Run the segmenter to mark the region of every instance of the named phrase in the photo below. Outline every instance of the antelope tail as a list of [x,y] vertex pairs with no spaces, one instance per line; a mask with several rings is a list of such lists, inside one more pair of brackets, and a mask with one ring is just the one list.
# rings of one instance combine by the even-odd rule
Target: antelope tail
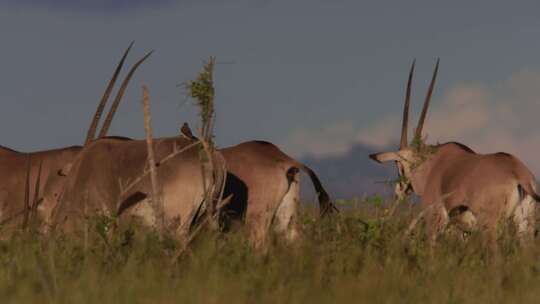
[[540,196],[536,191],[536,186],[534,185],[534,181],[530,181],[528,182],[520,182],[519,185],[526,193],[528,195],[532,197],[535,201],[540,203]]
[[331,214],[339,211],[336,206],[332,203],[328,194],[322,185],[318,177],[314,171],[306,165],[297,162],[297,166],[303,171],[308,174],[317,193],[320,209],[320,216],[323,217],[327,215],[327,214]]
[[537,191],[537,185],[536,180],[534,176],[525,166],[518,163],[517,167],[514,171],[514,178],[517,178],[518,188],[519,188],[528,195],[532,197],[536,202],[540,203],[540,196]]

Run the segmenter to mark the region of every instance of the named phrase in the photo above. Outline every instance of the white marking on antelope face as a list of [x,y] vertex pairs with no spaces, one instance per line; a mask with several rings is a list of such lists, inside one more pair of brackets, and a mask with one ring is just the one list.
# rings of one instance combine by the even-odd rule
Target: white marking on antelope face
[[394,191],[398,199],[403,199],[410,193],[415,192],[411,181],[412,173],[415,167],[416,160],[415,153],[411,149],[407,148],[396,152],[384,152],[372,154],[369,156],[371,159],[380,163],[386,163],[384,162],[394,161],[397,167],[398,171],[398,180],[395,185]]
[[398,170],[398,179],[395,185],[394,190],[395,193],[398,199],[398,200],[402,200],[406,198],[412,191],[413,193],[413,188],[409,178],[408,177],[405,170],[404,166],[398,161],[396,161],[396,165]]

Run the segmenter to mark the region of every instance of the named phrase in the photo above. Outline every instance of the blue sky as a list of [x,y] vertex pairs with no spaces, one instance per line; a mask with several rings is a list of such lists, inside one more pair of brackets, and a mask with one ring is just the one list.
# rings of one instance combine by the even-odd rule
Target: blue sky
[[211,55],[217,56],[216,76],[218,112],[216,134],[219,144],[223,146],[250,139],[270,140],[296,156],[311,155],[319,157],[344,153],[355,143],[359,142],[383,148],[392,143],[400,132],[397,126],[402,104],[405,79],[411,60],[416,57],[418,70],[414,88],[415,106],[418,111],[436,56],[441,58],[440,75],[427,125],[430,141],[459,140],[482,152],[509,151],[523,158],[535,168],[540,169],[535,150],[540,144],[535,123],[538,110],[540,50],[538,4],[534,2],[482,1],[315,1],[190,1],[0,0],[0,35],[2,42],[0,57],[0,98],[4,107],[0,114],[2,144],[19,150],[30,151],[81,143],[98,100],[119,57],[131,40],[137,41],[128,62],[132,63],[146,52],[155,48],[155,53],[141,68],[133,80],[113,125],[111,134],[143,138],[141,95],[141,85],[148,85],[151,94],[154,130],[157,136],[174,135],[182,121],[196,122],[196,110],[185,97],[185,92],[176,85],[195,77],[205,59]]

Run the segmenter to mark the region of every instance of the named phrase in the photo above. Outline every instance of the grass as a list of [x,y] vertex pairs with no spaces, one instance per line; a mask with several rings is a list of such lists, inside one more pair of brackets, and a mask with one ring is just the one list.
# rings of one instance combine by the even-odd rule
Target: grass
[[179,245],[171,238],[161,240],[154,232],[145,230],[134,224],[125,224],[112,233],[104,232],[103,219],[92,219],[90,235],[86,251],[82,241],[63,235],[45,237],[33,232],[16,233],[0,243],[0,297],[4,303],[278,303],[537,303],[540,296],[540,241],[535,240],[525,248],[519,246],[510,228],[501,233],[497,258],[484,246],[480,235],[472,235],[465,243],[451,231],[444,234],[438,241],[431,255],[422,232],[405,241],[401,233],[409,223],[411,215],[405,208],[391,218],[386,218],[384,210],[378,199],[370,199],[345,208],[340,216],[319,221],[312,209],[304,209],[296,222],[302,232],[302,239],[289,246],[273,235],[266,252],[255,252],[248,244],[241,229],[227,234],[206,233],[200,236],[190,249],[180,260],[172,262]]

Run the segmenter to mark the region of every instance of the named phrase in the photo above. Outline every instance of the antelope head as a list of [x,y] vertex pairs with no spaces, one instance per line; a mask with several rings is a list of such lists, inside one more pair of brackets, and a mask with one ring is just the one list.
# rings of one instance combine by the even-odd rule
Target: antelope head
[[399,178],[395,186],[395,193],[398,199],[402,199],[412,192],[422,195],[430,165],[429,161],[435,151],[435,147],[424,144],[422,134],[423,127],[433,90],[437,75],[439,66],[439,59],[437,61],[424,103],[422,111],[415,132],[413,140],[409,143],[408,138],[408,121],[411,92],[411,85],[414,73],[415,65],[414,60],[411,66],[407,83],[401,133],[400,146],[398,151],[377,153],[370,155],[370,158],[380,163],[394,161],[397,167]]

